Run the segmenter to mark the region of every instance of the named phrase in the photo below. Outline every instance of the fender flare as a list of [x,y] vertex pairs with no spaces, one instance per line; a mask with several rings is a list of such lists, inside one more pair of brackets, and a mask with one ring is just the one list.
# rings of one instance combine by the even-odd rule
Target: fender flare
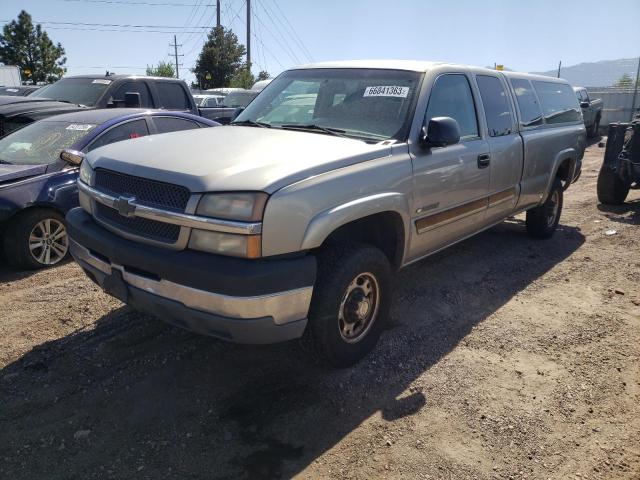
[[571,161],[567,184],[565,190],[570,185],[575,175],[575,170],[577,163],[577,151],[573,148],[567,148],[557,153],[554,159],[552,173],[549,177],[544,193],[544,197],[541,202],[541,204],[545,202],[561,165],[564,161],[568,160]]
[[397,213],[401,216],[405,233],[404,246],[405,252],[410,235],[406,234],[410,227],[409,203],[405,195],[398,192],[385,192],[358,198],[323,211],[314,216],[307,226],[301,245],[301,250],[307,250],[319,247],[332,232],[349,223],[375,214],[387,212]]

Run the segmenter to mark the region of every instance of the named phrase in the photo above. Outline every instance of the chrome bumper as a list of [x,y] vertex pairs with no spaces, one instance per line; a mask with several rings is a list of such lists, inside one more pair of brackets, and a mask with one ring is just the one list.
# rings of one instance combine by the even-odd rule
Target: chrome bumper
[[108,276],[115,270],[119,270],[125,283],[131,286],[149,293],[181,304],[190,309],[232,319],[250,319],[272,317],[274,325],[283,325],[307,318],[313,287],[308,287],[266,295],[242,297],[230,296],[193,288],[162,279],[157,280],[136,274],[126,270],[123,266],[106,262],[94,255],[84,247],[70,238],[70,252],[77,262],[84,267],[88,266]]

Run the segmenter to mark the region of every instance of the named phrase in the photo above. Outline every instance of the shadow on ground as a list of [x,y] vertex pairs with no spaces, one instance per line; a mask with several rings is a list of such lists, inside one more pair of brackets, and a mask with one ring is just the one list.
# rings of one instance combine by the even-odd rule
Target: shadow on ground
[[387,422],[416,413],[429,402],[429,391],[406,392],[411,383],[453,349],[471,330],[529,284],[579,249],[585,239],[577,228],[561,227],[551,241],[534,241],[526,237],[522,222],[512,220],[406,269],[398,275],[392,323],[375,352],[357,366],[341,371],[329,370],[313,362],[296,342],[262,347],[233,345],[190,334],[123,307],[105,314],[92,329],[40,345],[0,371],[0,476],[7,478],[284,478],[297,474],[376,412]]
[[620,205],[610,205],[598,204],[598,210],[604,213],[605,216],[610,220],[615,222],[636,225],[640,225],[640,200],[631,200],[633,201],[628,201]]

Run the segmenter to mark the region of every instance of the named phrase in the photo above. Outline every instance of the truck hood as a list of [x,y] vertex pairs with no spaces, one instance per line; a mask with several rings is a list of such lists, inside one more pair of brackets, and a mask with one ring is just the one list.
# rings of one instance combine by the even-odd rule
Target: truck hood
[[193,192],[222,191],[263,191],[271,193],[285,186],[315,175],[361,162],[390,155],[390,145],[370,144],[358,140],[306,132],[243,126],[224,126],[215,128],[202,129],[149,136],[112,144],[95,150],[86,157],[93,168],[105,168],[132,175],[185,186]]
[[64,113],[82,110],[88,108],[72,104],[49,99],[33,97],[0,96],[0,117],[12,117],[17,115],[35,113],[49,113],[54,114],[59,112]]
[[22,165],[0,164],[0,186],[38,175],[46,173],[47,165]]

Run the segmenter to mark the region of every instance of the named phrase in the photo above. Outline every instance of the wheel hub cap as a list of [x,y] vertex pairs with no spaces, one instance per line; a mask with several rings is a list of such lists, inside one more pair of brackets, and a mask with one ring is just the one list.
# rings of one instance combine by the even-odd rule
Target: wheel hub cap
[[340,307],[339,315],[338,319],[340,335],[347,343],[356,343],[364,337],[376,319],[378,309],[380,292],[378,282],[374,275],[370,273],[362,273],[354,278],[345,291]]
[[40,264],[45,265],[54,265],[64,258],[68,250],[68,239],[66,229],[63,223],[59,220],[50,218],[51,219],[45,219],[35,225],[29,234],[28,245],[31,256]]

